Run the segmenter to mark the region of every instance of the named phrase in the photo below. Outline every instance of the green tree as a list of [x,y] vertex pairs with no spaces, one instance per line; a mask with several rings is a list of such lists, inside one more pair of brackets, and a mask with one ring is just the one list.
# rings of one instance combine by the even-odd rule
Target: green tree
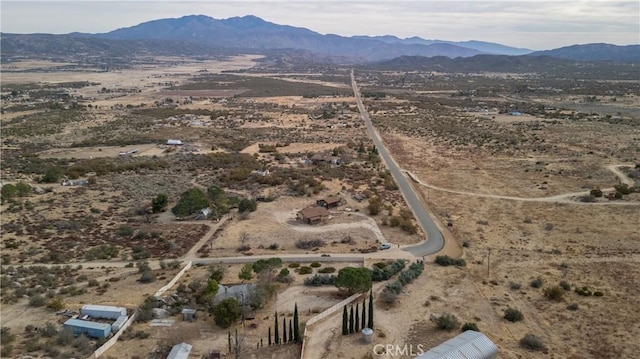
[[363,329],[366,328],[366,311],[365,302],[364,299],[362,304],[361,319],[361,328],[359,329]]
[[345,305],[343,309],[342,326],[342,334],[345,335],[349,334],[348,325],[348,319],[347,306]]
[[18,182],[15,186],[18,196],[23,197],[28,196],[32,191],[32,187],[27,184],[23,182]]
[[288,342],[292,342],[293,340],[293,328],[292,321],[290,318],[289,323],[289,333]]
[[63,174],[63,171],[60,167],[54,166],[48,168],[47,169],[41,180],[42,182],[49,183],[57,183]]
[[294,309],[293,328],[294,342],[296,343],[300,343],[300,335],[299,320],[299,316],[298,312],[297,303],[295,303]]
[[217,305],[213,307],[212,313],[214,316],[214,320],[216,324],[222,328],[227,328],[231,326],[231,324],[239,319],[241,315],[241,308],[239,302],[234,298],[228,298],[223,300]]
[[3,185],[0,191],[1,195],[1,198],[3,203],[13,198],[17,193],[17,189],[15,185],[11,184],[6,184],[4,185]]
[[369,204],[368,206],[369,214],[373,216],[374,215],[378,215],[380,212],[382,207],[382,203],[380,198],[378,197],[374,197],[369,199]]
[[159,213],[164,211],[168,205],[168,195],[164,193],[159,193],[156,197],[152,199],[152,212],[155,213]]
[[354,332],[358,332],[360,329],[360,316],[359,307],[359,303],[356,303],[355,314],[355,316],[354,321],[355,319],[354,328]]
[[274,341],[275,345],[278,345],[280,342],[279,332],[278,319],[278,314],[276,310],[274,318]]
[[282,342],[285,343],[287,342],[287,334],[286,317],[282,322],[282,331],[283,333],[282,338]]
[[350,334],[355,332],[354,314],[354,310],[352,305],[350,308],[349,325],[349,332]]
[[183,193],[180,199],[176,205],[172,209],[172,213],[178,217],[185,217],[194,213],[201,209],[209,206],[209,202],[208,199],[202,190],[198,188],[192,188],[187,191]]
[[214,210],[218,216],[229,212],[229,207],[228,198],[226,192],[221,188],[216,186],[212,186],[207,189],[207,194],[210,200],[212,206]]
[[373,321],[373,301],[372,290],[370,291],[369,302],[368,321],[368,328],[373,329],[374,322]]
[[268,345],[270,346],[272,345],[271,336],[271,327],[269,327],[268,330]]
[[253,277],[253,265],[250,263],[246,263],[242,268],[238,276],[243,282],[246,280],[251,280]]
[[257,202],[253,199],[247,199],[245,198],[240,201],[238,205],[238,211],[241,213],[248,212],[252,212],[256,210],[257,208]]
[[371,288],[371,271],[367,268],[345,267],[339,271],[335,283],[336,287],[342,290],[346,290],[350,294],[362,292],[365,292]]
[[206,286],[204,291],[204,295],[215,297],[219,289],[219,285],[217,281],[214,279],[209,279]]

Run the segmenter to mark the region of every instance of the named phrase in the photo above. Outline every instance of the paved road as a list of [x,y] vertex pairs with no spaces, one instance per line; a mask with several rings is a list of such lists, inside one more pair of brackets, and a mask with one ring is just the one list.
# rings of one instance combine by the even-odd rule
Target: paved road
[[388,152],[381,139],[374,127],[364,106],[352,71],[351,73],[352,85],[354,93],[361,116],[364,121],[378,151],[386,165],[399,187],[404,197],[406,202],[413,212],[416,219],[424,231],[427,235],[426,241],[414,246],[405,247],[404,250],[409,252],[416,256],[423,256],[432,254],[441,250],[444,246],[444,238],[442,234],[431,215],[426,211],[420,200],[394,160]]

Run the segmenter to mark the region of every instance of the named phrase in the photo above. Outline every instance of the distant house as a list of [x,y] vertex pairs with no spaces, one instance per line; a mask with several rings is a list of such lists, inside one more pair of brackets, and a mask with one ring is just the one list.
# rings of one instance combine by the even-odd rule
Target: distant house
[[65,180],[61,182],[61,185],[64,186],[83,186],[88,184],[89,183],[87,179],[79,179],[77,180]]
[[184,308],[181,313],[182,313],[184,322],[185,321],[192,321],[196,319],[196,309],[194,309]]
[[328,197],[324,199],[321,199],[316,202],[317,206],[326,208],[327,209],[334,208],[339,206],[342,199],[340,197],[336,196],[331,196],[333,197]]
[[324,207],[316,207],[312,206],[303,209],[297,213],[297,218],[309,224],[314,224],[322,222],[328,219],[329,215],[329,211]]
[[509,112],[509,115],[514,116],[521,116],[522,114],[521,112],[517,111],[516,111]]
[[169,145],[183,145],[183,142],[181,140],[169,139],[166,144]]
[[457,358],[480,359],[493,359],[497,358],[498,350],[497,346],[487,337],[483,334],[479,332],[468,330],[417,356],[416,359],[440,359]]

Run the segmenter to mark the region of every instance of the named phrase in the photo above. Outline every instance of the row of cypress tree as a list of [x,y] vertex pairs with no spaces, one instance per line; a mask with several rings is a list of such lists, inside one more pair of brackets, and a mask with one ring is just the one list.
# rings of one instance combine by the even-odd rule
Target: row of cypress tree
[[301,341],[300,333],[299,328],[299,318],[297,304],[296,302],[294,309],[294,313],[293,320],[290,319],[288,323],[288,335],[287,332],[287,322],[286,318],[282,318],[282,337],[280,337],[278,315],[277,311],[275,312],[274,325],[274,329],[273,342],[272,339],[272,334],[271,327],[268,328],[268,346],[289,343],[300,343]]
[[366,308],[366,299],[362,304],[356,303],[354,312],[354,305],[350,306],[350,310],[347,309],[347,305],[345,305],[343,309],[342,326],[342,334],[346,335],[359,332],[365,328],[373,329],[374,325],[373,318],[373,300],[372,291],[370,291],[368,306],[368,311]]

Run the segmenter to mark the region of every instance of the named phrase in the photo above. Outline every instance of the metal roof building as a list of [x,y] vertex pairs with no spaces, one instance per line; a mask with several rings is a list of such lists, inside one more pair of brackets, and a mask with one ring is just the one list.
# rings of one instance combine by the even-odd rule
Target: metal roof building
[[111,325],[109,324],[81,320],[75,319],[69,319],[62,325],[66,329],[70,329],[73,331],[74,335],[85,334],[90,337],[97,338],[106,338],[110,334],[111,330]]
[[167,359],[188,359],[190,351],[191,351],[192,347],[192,345],[182,342],[183,343],[176,344],[171,350],[168,356],[167,355]]
[[114,319],[118,319],[120,316],[127,315],[126,308],[122,307],[109,306],[101,305],[83,305],[79,312],[83,315],[87,315],[90,317],[95,318]]
[[480,332],[470,330],[462,333],[455,337],[450,339],[422,354],[416,357],[419,359],[497,359],[498,348],[490,339]]

